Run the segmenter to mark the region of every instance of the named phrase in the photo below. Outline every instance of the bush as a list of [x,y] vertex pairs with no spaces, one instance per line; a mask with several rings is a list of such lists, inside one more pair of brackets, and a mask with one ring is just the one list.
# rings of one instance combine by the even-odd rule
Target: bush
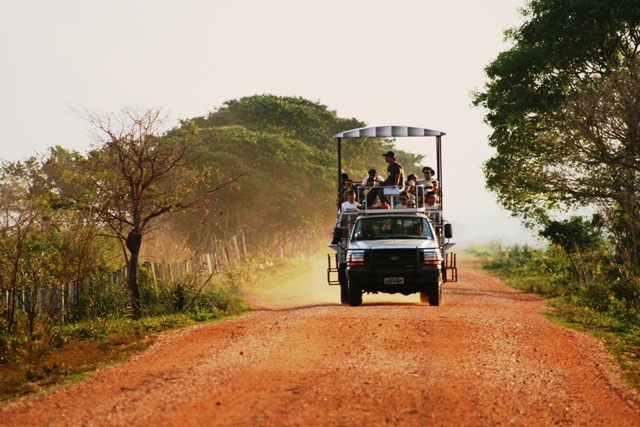
[[[573,320],[585,324],[611,325],[615,323],[620,327],[627,328],[636,326],[640,320],[640,281],[637,271],[625,271],[617,264],[597,245],[592,245],[585,252],[568,254],[560,245],[552,245],[545,250],[535,250],[526,245],[520,246],[516,245],[501,251],[493,251],[494,255],[486,257],[483,266],[503,278],[507,284],[521,290],[538,293],[553,298],[560,298],[558,307],[562,307],[563,313]],[[577,265],[581,274],[575,274]]]
[[124,278],[114,282],[111,277],[111,274],[103,270],[88,277],[86,281],[77,285],[78,289],[78,293],[77,298],[68,314],[68,318],[69,322],[76,322],[84,319],[101,318],[111,316],[115,314],[120,315],[124,315],[128,312],[130,305],[130,295]]

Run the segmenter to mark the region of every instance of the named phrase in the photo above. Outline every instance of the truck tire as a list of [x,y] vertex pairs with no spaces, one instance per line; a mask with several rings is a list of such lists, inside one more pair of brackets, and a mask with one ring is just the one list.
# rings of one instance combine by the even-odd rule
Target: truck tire
[[436,284],[429,285],[428,292],[428,301],[430,306],[439,306],[440,304],[442,292],[442,284],[443,283],[439,282]]
[[362,292],[361,288],[357,285],[349,281],[348,288],[348,302],[350,306],[357,306],[361,305],[362,301]]
[[340,284],[340,300],[341,304],[349,304],[348,284]]
[[340,291],[340,300],[341,304],[348,304],[349,302],[348,285],[348,281],[346,273],[346,265],[341,264],[338,271],[339,275]]

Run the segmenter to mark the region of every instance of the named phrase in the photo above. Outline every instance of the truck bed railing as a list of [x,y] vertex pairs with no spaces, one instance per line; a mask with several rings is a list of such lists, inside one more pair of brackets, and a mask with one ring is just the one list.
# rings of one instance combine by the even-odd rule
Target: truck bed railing
[[[372,188],[382,188],[384,195],[390,202],[390,209],[394,209],[399,202],[400,193],[402,192],[403,188],[393,187],[364,187],[361,185],[354,185],[357,195],[357,201],[368,210],[369,208],[366,201],[366,196]],[[425,195],[431,190],[423,185],[415,185],[415,191],[410,193],[415,197],[416,207],[425,207],[424,200]]]

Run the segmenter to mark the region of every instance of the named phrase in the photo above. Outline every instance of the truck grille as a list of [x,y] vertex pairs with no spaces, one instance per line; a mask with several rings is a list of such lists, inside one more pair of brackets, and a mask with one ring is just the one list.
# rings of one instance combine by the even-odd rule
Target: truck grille
[[380,249],[371,251],[372,262],[375,267],[400,267],[415,266],[422,261],[419,258],[420,252],[415,249],[402,249],[398,250],[388,249]]

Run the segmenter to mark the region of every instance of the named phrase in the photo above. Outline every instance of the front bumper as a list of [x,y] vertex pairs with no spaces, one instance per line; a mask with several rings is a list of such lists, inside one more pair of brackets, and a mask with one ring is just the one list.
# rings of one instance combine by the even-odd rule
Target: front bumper
[[[374,268],[365,266],[355,266],[347,267],[347,275],[349,282],[353,283],[366,292],[401,293],[406,295],[417,292],[425,292],[433,285],[437,285],[441,280],[441,272],[440,265],[423,265],[423,266],[407,268],[395,267]],[[402,284],[386,284],[384,279],[390,279],[397,282],[397,278],[402,278]]]

